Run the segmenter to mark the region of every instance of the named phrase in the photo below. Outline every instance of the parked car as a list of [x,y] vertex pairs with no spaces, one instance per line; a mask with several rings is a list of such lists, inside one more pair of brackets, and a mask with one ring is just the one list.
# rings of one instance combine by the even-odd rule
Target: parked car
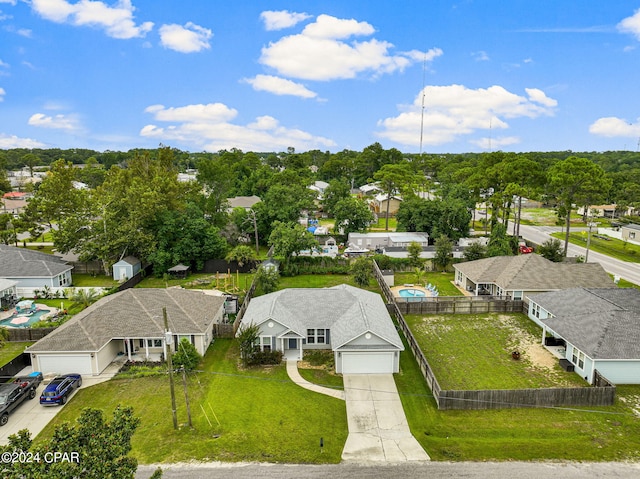
[[73,373],[56,377],[48,383],[40,397],[40,404],[45,405],[59,404],[64,405],[73,391],[81,386],[82,382],[82,378],[80,374]]
[[35,372],[28,376],[18,377],[11,382],[4,384],[0,384],[0,426],[4,426],[8,422],[10,413],[15,409],[26,399],[33,399],[36,395],[36,390],[43,378],[42,373]]

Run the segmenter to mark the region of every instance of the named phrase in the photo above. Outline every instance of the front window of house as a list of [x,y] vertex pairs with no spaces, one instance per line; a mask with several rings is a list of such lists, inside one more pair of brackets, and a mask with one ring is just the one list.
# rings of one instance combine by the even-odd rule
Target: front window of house
[[263,336],[265,337],[261,337],[261,350],[265,352],[270,352],[271,350],[271,337],[269,336]]
[[147,347],[151,348],[152,347],[162,347],[162,339],[147,339]]
[[518,300],[522,299],[522,296],[523,292],[521,291],[514,291],[513,294],[513,298],[514,300]]
[[533,316],[537,317],[535,318],[540,318],[540,306],[534,303],[532,303],[532,310]]
[[307,329],[307,344],[327,344],[326,338],[326,334],[329,330],[321,329]]

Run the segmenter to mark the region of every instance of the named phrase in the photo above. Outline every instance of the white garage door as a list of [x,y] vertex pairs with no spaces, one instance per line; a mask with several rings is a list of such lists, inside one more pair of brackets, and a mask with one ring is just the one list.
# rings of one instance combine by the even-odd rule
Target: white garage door
[[38,355],[37,358],[33,365],[34,369],[36,368],[44,374],[51,373],[64,374],[69,373],[92,374],[91,361],[90,355]]
[[393,373],[393,366],[394,360],[393,352],[350,352],[348,353],[342,352],[342,374],[372,374]]

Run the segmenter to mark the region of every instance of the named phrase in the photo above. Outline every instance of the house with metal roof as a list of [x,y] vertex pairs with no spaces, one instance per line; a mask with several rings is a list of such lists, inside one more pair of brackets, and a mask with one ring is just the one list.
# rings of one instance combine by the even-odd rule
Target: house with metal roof
[[515,256],[501,256],[454,264],[455,275],[454,276],[455,284],[474,295],[505,296],[515,300],[524,300],[528,302],[527,297],[532,294],[578,287],[615,287],[614,282],[599,263],[555,263],[537,254],[527,254]]
[[533,295],[529,299],[528,317],[543,328],[542,338],[553,337],[561,340],[565,343],[564,358],[573,364],[575,372],[589,382],[593,383],[596,370],[613,384],[640,384],[640,290],[633,288],[575,288]]
[[60,258],[50,254],[23,248],[7,245],[0,245],[0,278],[15,281],[18,296],[32,297],[35,290],[40,290],[46,287],[54,291],[69,287],[72,283],[72,276],[71,271],[73,267]]
[[334,353],[336,373],[397,373],[399,369],[399,356],[404,347],[384,303],[378,294],[343,284],[329,288],[291,288],[253,298],[242,319],[241,328],[256,324],[260,330],[259,346],[262,351],[282,351],[287,360],[302,360],[304,350],[330,349]]
[[[162,289],[150,288],[132,288],[102,298],[25,350],[31,354],[33,368],[46,374],[74,372],[85,374],[99,374],[118,357],[131,360],[159,359],[164,353],[167,337],[171,340],[170,348],[173,352],[181,340],[186,337],[203,356],[213,338],[213,325],[223,321],[225,297],[209,295],[204,292],[177,288]],[[163,308],[166,308],[170,335],[165,334]]]

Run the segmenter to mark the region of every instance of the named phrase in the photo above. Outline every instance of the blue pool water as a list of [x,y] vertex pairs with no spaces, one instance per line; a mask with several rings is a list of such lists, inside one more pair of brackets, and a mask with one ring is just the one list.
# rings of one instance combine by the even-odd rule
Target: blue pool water
[[426,295],[424,291],[413,289],[401,289],[398,294],[402,297],[410,298],[413,297],[425,297]]
[[[32,324],[40,320],[41,316],[50,312],[47,308],[43,310],[38,310],[30,316],[15,313],[9,317],[1,321],[0,322],[0,326],[5,326],[17,328],[27,328]],[[13,325],[11,321],[18,317],[27,317],[29,321],[22,323]]]

